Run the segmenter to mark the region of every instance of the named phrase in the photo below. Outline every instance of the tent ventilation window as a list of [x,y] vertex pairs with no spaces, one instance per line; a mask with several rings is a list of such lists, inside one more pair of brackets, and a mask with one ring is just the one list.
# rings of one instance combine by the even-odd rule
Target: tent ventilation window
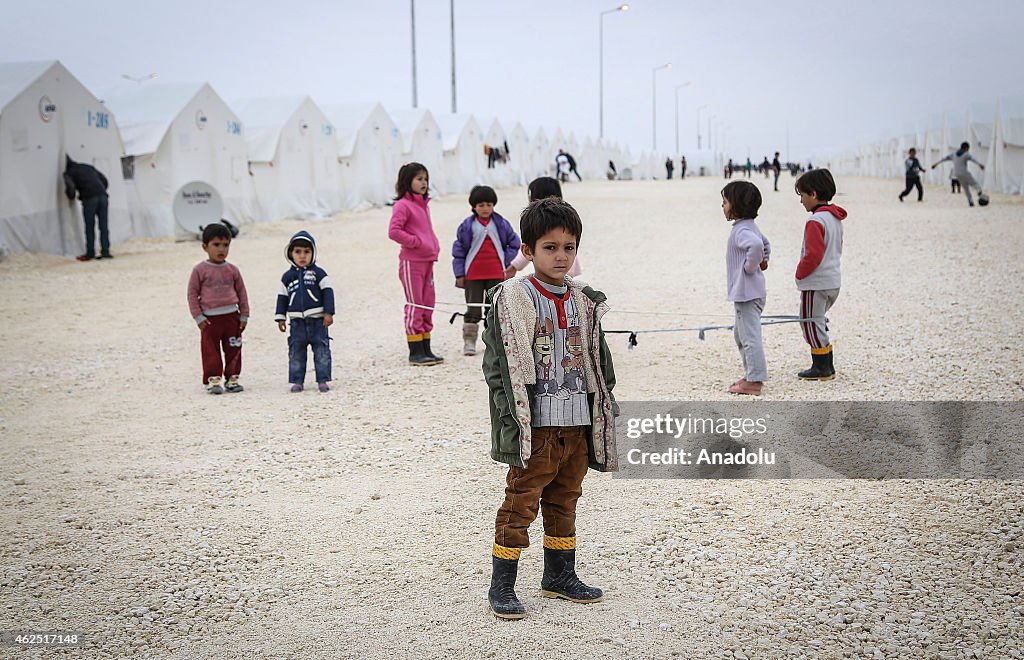
[[124,180],[134,180],[135,176],[134,177],[135,169],[134,156],[126,156],[121,158],[121,162],[123,177]]

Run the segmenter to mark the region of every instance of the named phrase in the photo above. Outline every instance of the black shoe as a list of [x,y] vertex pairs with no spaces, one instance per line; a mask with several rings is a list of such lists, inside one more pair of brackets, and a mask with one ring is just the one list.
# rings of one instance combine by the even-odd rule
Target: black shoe
[[902,194],[898,196],[898,198],[901,203],[904,201],[904,198]]
[[543,596],[551,598],[561,598],[579,603],[589,603],[598,602],[603,599],[603,591],[599,588],[588,586],[579,579],[575,572],[575,550],[557,550],[544,547],[544,571],[541,586]]
[[816,354],[812,353],[812,366],[808,369],[798,373],[799,378],[805,380],[812,380],[825,381],[835,379],[835,371],[833,365],[833,353],[831,349],[825,354]]
[[430,338],[428,337],[423,339],[423,346],[424,354],[428,357],[433,359],[436,363],[440,363],[444,361],[444,358],[433,353],[431,349],[430,342]]
[[109,254],[102,254],[97,258],[102,259],[110,259],[114,258],[113,255],[108,253]]
[[426,355],[424,351],[423,340],[408,341],[410,353],[409,358],[409,363],[414,366],[432,366],[437,364],[436,360]]
[[515,583],[517,576],[518,560],[501,559],[492,555],[492,573],[491,584],[488,594],[488,600],[492,613],[497,617],[504,619],[515,620],[524,618],[526,614],[525,608],[519,600],[514,590]]

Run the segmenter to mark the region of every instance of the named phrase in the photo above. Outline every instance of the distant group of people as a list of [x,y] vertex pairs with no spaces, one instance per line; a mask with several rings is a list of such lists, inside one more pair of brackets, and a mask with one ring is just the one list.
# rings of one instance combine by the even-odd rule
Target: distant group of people
[[[666,179],[672,180],[675,167],[674,163],[671,157],[667,157],[665,162],[666,174]],[[685,180],[687,168],[686,156],[680,156],[680,171],[679,176],[680,180]]]
[[[953,168],[951,176],[951,193],[957,193],[962,189],[971,208],[975,205],[971,192],[971,188],[977,189],[979,205],[984,206],[988,204],[988,198],[984,193],[981,186],[970,172],[968,166],[972,162],[984,170],[984,165],[970,154],[970,144],[966,141],[961,143],[959,149],[947,155],[931,166],[933,170],[940,164],[944,162],[953,162]],[[922,203],[924,194],[921,178],[924,169],[917,157],[917,152],[915,148],[910,148],[904,163],[905,169],[905,189],[897,196],[901,203],[916,187],[917,193],[917,201]]]

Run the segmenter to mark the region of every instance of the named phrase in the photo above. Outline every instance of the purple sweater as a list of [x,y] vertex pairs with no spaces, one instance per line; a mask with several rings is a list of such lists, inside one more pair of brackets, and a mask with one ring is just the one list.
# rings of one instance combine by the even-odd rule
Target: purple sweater
[[743,219],[734,221],[726,249],[727,300],[734,302],[744,302],[766,297],[766,287],[764,275],[760,269],[761,262],[770,259],[770,242],[761,232],[753,219]]

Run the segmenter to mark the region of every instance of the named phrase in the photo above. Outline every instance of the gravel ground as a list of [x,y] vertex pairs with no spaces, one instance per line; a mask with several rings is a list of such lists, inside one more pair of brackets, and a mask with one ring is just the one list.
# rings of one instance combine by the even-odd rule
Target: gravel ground
[[[229,257],[245,275],[254,314],[244,348],[243,393],[212,398],[201,389],[198,337],[184,301],[189,270],[204,256],[198,244],[139,240],[115,247],[116,259],[83,264],[49,256],[16,255],[0,263],[0,283],[13,313],[0,338],[0,498],[0,630],[77,630],[87,643],[79,650],[1,649],[3,657],[125,657],[217,658],[564,657],[1021,657],[1024,635],[1024,520],[1020,481],[629,481],[591,472],[579,508],[579,573],[608,592],[606,602],[584,607],[539,596],[541,525],[521,563],[519,593],[531,615],[523,623],[498,621],[485,608],[493,516],[502,494],[504,469],[490,461],[485,392],[477,358],[459,356],[460,332],[439,312],[434,343],[448,363],[428,370],[406,366],[395,246],[386,239],[387,209],[313,223],[285,222],[244,228]],[[808,363],[807,349],[792,324],[765,329],[765,346],[771,372],[765,400],[1024,400],[1021,313],[1006,290],[1024,277],[1024,203],[995,195],[992,206],[973,209],[941,187],[928,188],[925,204],[897,202],[901,181],[846,179],[836,201],[847,208],[843,292],[831,314],[839,378],[829,383],[804,383],[793,376]],[[720,212],[720,179],[589,183],[567,185],[566,196],[584,217],[583,277],[610,295],[605,329],[650,329],[730,322],[733,309],[724,299],[724,245],[729,228]],[[337,285],[340,310],[332,330],[336,382],[331,393],[288,394],[285,340],[271,319],[286,239],[301,227],[317,235],[321,262]],[[694,333],[641,334],[638,348],[627,352],[623,336],[612,336],[620,400],[721,400],[741,369],[730,331],[714,331],[702,343]],[[795,314],[799,299],[792,281],[805,216],[792,191],[773,193],[765,179],[754,178],[766,197],[759,222],[774,246],[766,313]],[[461,197],[433,201],[433,217],[444,247],[469,207]],[[439,301],[458,302],[448,259],[436,266]],[[516,219],[526,191],[499,190],[499,212]]]

